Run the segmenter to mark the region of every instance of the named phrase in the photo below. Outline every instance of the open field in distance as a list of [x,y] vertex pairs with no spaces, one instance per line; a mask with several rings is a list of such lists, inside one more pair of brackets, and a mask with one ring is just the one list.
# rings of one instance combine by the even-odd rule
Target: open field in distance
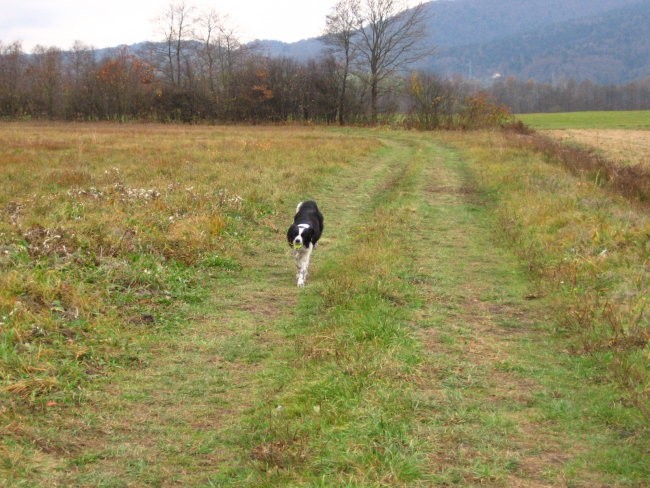
[[516,116],[527,125],[557,140],[590,150],[594,150],[598,155],[617,164],[630,165],[643,165],[650,170],[650,111],[603,111],[596,112],[553,113],[535,114],[523,114]]
[[650,130],[650,111],[599,111],[552,113],[520,114],[516,116],[527,125],[535,129],[543,130],[552,129],[646,129]]
[[615,163],[624,164],[642,165],[650,170],[650,130],[620,129],[563,129],[559,130],[545,130],[541,132],[563,142],[577,145],[584,148],[596,150],[597,154]]

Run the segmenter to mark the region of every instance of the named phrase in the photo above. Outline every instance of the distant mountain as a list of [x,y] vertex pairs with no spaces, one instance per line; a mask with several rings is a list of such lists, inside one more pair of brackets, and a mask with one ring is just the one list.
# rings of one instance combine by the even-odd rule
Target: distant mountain
[[487,42],[441,48],[437,56],[426,65],[429,69],[447,75],[457,73],[479,79],[487,79],[496,74],[503,76],[513,75],[519,79],[534,79],[538,81],[555,81],[571,78],[578,80],[588,79],[601,84],[620,84],[650,76],[650,1],[638,1],[593,15],[547,25],[497,38]]
[[287,43],[279,41],[269,40],[259,40],[253,41],[250,45],[254,46],[264,54],[273,57],[285,57],[294,59],[301,62],[316,58],[322,55],[326,47],[319,38],[312,38],[310,39],[302,40],[292,43]]
[[[650,0],[439,0],[427,3],[429,42],[438,48],[438,54],[421,66],[446,76],[459,75],[485,80],[498,73],[503,76],[513,75],[520,79],[534,78],[540,82],[572,77],[578,80],[589,79],[601,83],[622,83],[650,76]],[[325,49],[318,37],[293,43],[284,43],[276,41],[256,41],[257,45],[270,56],[287,56],[301,61],[318,56]]]
[[429,25],[430,41],[442,49],[466,45],[484,44],[489,42],[568,21],[600,14],[627,5],[637,3],[641,0],[440,0],[427,3],[427,10],[430,20]]

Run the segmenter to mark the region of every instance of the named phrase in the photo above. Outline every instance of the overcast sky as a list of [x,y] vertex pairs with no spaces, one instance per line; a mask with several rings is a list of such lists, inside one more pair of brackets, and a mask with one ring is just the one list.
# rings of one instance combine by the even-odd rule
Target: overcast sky
[[[161,36],[155,22],[173,1],[167,0],[0,0],[0,40],[4,45],[21,40],[24,51],[29,52],[38,44],[48,47],[53,46],[68,50],[77,39],[90,46],[100,48],[151,40],[159,40]],[[192,5],[199,9],[214,9],[221,14],[228,14],[228,25],[234,28],[240,40],[245,42],[257,39],[271,39],[291,42],[320,35],[323,30],[326,16],[337,0],[185,0],[186,5]]]

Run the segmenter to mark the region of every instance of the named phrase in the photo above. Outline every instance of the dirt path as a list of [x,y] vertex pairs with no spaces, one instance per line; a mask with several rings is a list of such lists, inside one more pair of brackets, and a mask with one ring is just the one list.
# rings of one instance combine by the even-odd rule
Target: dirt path
[[[416,259],[424,299],[415,324],[426,355],[420,383],[420,402],[426,407],[418,413],[420,427],[430,446],[428,457],[431,479],[439,484],[514,486],[636,486],[638,481],[626,480],[625,462],[605,461],[607,449],[625,449],[615,419],[620,397],[615,391],[596,379],[602,373],[586,358],[570,356],[553,333],[552,304],[540,297],[523,266],[505,246],[499,244],[499,234],[481,196],[475,192],[466,173],[467,164],[455,150],[426,143],[429,147],[424,152],[434,158],[422,166],[420,214],[413,229],[419,235]],[[642,455],[629,453],[631,464],[642,462]]]
[[206,479],[206,473],[237,458],[236,449],[227,448],[231,428],[245,409],[249,408],[259,386],[256,375],[263,361],[279,346],[274,324],[291,314],[296,301],[296,293],[286,273],[288,266],[281,252],[267,253],[265,248],[256,256],[258,267],[218,278],[215,295],[189,318],[182,336],[164,337],[148,352],[147,359],[140,368],[123,370],[113,375],[104,387],[90,392],[87,401],[74,419],[69,419],[63,433],[68,439],[63,458],[55,486],[193,486]]

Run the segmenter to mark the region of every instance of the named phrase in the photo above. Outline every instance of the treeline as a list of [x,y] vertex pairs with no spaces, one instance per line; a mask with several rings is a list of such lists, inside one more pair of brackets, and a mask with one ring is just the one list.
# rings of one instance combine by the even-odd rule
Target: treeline
[[572,79],[554,84],[548,83],[538,83],[533,80],[523,81],[511,77],[506,79],[495,82],[489,90],[490,95],[499,103],[506,105],[515,113],[560,112],[603,110],[650,110],[650,77],[623,85],[599,85],[587,80],[578,82]]
[[321,57],[303,63],[291,59],[269,57],[253,46],[242,44],[215,11],[200,12],[185,2],[172,3],[159,19],[160,42],[99,52],[78,41],[68,52],[54,47],[38,47],[28,54],[23,51],[20,43],[0,44],[0,117],[87,120],[205,121],[258,123],[302,121],[355,124],[388,121],[422,128],[467,127],[500,121],[508,112],[501,107],[494,107],[487,97],[465,83],[446,81],[426,73],[405,75],[416,62],[431,54],[433,47],[426,44],[424,10],[422,5],[407,10],[405,1],[339,0],[327,17],[325,42],[328,48]]
[[204,121],[262,123],[301,121],[360,124],[387,121],[424,129],[480,127],[505,124],[510,120],[508,107],[516,113],[527,112],[650,108],[650,79],[620,87],[604,87],[587,82],[552,85],[518,81],[512,78],[495,82],[488,90],[459,78],[443,79],[429,72],[407,72],[433,52],[425,34],[425,13],[423,4],[407,10],[405,1],[378,2],[374,0],[339,0],[326,20],[325,52],[318,58],[305,62],[267,56],[254,46],[242,44],[215,11],[199,12],[184,2],[172,3],[159,20],[161,42],[98,51],[78,41],[68,52],[55,47],[36,47],[30,54],[24,52],[20,43],[0,44],[0,118],[34,118],[76,120]]
[[333,62],[330,58],[302,65],[287,59],[269,59],[243,46],[203,46],[197,42],[183,41],[178,53],[170,53],[162,43],[152,44],[136,54],[125,47],[110,55],[99,58],[98,52],[80,43],[75,44],[72,50],[64,52],[57,48],[36,48],[29,56],[22,51],[19,42],[0,48],[0,116],[18,118],[28,117],[73,120],[114,120],[189,121],[208,120],[233,121],[275,121],[297,119],[329,120],[335,118],[336,100]]
[[[38,47],[30,54],[24,53],[19,42],[0,46],[0,117],[76,120],[132,120],[197,122],[206,121],[261,123],[296,121],[333,122],[342,118],[348,123],[366,123],[370,121],[371,91],[360,75],[350,73],[345,81],[346,89],[342,91],[341,62],[332,54],[303,63],[286,58],[270,58],[226,35],[217,42],[206,44],[195,41],[184,41],[170,50],[166,43],[153,43],[134,52],[125,46],[101,57],[98,51],[77,42],[71,50]],[[396,113],[407,125],[425,128],[455,128],[500,123],[507,119],[507,107],[514,113],[590,110],[627,110],[650,109],[650,78],[621,86],[602,86],[589,81],[569,81],[555,85],[509,78],[484,89],[458,78],[447,80],[430,73],[419,72],[407,76],[395,75],[385,81],[379,99],[379,118],[395,120]],[[339,99],[344,92],[344,103]]]
[[[253,48],[237,44],[210,46],[191,41],[183,43],[180,56],[167,50],[164,43],[156,43],[145,47],[136,55],[127,46],[99,59],[98,52],[78,42],[69,52],[54,48],[37,48],[30,54],[23,53],[19,42],[0,47],[0,115],[4,118],[36,118],[40,119],[187,122],[207,121],[261,123],[304,121],[335,123],[341,106],[345,108],[345,122],[362,124],[371,122],[370,91],[359,75],[347,75],[344,105],[340,104],[341,86],[340,65],[333,54],[303,63],[286,58],[270,58],[259,53]],[[468,118],[482,104],[490,102],[484,95],[478,95],[472,85],[457,81],[446,81],[427,73],[397,76],[385,81],[379,100],[379,118],[394,120],[397,113],[400,120],[412,126],[427,128],[470,126],[479,123]]]

